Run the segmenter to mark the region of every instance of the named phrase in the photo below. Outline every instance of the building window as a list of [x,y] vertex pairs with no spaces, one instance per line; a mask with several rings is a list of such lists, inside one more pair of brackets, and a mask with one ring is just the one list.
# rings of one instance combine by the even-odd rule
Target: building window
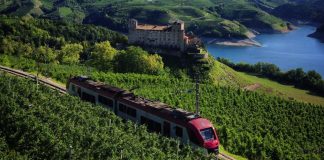
[[113,107],[113,100],[110,99],[102,96],[100,95],[99,94],[98,99],[99,103],[103,104],[111,108]]
[[176,136],[178,137],[182,137],[183,135],[183,131],[181,127],[176,126],[175,128],[176,130]]

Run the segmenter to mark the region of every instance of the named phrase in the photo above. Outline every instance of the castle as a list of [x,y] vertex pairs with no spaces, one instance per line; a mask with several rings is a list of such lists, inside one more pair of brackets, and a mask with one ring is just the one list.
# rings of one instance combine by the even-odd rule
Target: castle
[[129,22],[129,33],[128,40],[129,44],[133,44],[152,47],[163,48],[173,49],[178,50],[182,52],[186,51],[187,48],[190,44],[190,39],[185,35],[184,22],[178,21],[177,21],[165,26],[152,25],[146,24],[139,24],[137,20],[133,19],[132,18]]

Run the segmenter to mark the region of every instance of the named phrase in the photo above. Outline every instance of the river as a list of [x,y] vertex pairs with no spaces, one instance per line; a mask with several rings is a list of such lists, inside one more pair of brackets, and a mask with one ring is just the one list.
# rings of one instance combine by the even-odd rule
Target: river
[[306,36],[314,32],[317,28],[310,26],[300,26],[298,29],[284,34],[265,34],[259,35],[254,39],[261,43],[263,47],[237,47],[223,46],[212,44],[206,45],[209,52],[215,57],[221,57],[226,58],[232,61],[237,63],[242,62],[253,64],[260,62],[265,62],[269,63],[276,64],[281,70],[286,71],[290,69],[301,68],[305,71],[314,70],[319,73],[324,77],[324,44],[313,38],[308,37]]

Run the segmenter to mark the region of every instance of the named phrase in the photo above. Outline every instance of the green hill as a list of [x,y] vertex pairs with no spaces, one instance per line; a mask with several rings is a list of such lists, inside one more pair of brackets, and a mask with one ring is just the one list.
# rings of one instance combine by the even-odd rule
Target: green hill
[[324,23],[324,1],[320,0],[310,0],[308,1],[297,1],[293,3],[288,3],[280,5],[275,8],[270,12],[273,14],[284,19],[294,21],[304,21],[309,22]]
[[43,17],[53,19],[62,19],[68,21],[72,21],[80,23],[87,23],[105,26],[111,29],[126,32],[127,30],[127,23],[129,18],[136,18],[142,23],[165,24],[172,20],[179,19],[185,21],[188,30],[195,32],[197,35],[219,37],[247,37],[247,26],[261,32],[280,32],[288,30],[285,22],[271,15],[259,8],[244,0],[236,1],[228,1],[224,4],[222,1],[206,0],[192,0],[188,1],[180,0],[175,1],[167,0],[155,0],[151,1],[141,0],[122,1],[110,0],[102,0],[98,1],[90,0],[76,1],[78,0],[64,1],[53,1],[47,0],[43,1],[33,0],[19,0],[17,1],[9,0],[4,2],[0,9],[0,13],[23,16],[24,15],[30,15]]
[[324,24],[322,24],[322,25],[318,27],[316,31],[310,35],[308,36],[316,38],[323,42],[324,44]]

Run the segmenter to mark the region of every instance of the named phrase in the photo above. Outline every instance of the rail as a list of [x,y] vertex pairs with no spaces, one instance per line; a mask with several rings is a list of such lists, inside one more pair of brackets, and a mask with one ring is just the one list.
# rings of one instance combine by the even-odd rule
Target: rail
[[221,153],[219,153],[216,157],[218,158],[216,159],[227,160],[235,160],[235,159],[225,154]]
[[[10,74],[21,77],[34,80],[35,80],[36,82],[37,78],[36,76],[19,70],[8,68],[9,67],[0,66],[0,70],[1,70]],[[38,78],[38,81],[39,83],[49,87],[60,92],[61,93],[66,94],[66,90],[65,87],[63,87],[49,80],[41,78]]]

